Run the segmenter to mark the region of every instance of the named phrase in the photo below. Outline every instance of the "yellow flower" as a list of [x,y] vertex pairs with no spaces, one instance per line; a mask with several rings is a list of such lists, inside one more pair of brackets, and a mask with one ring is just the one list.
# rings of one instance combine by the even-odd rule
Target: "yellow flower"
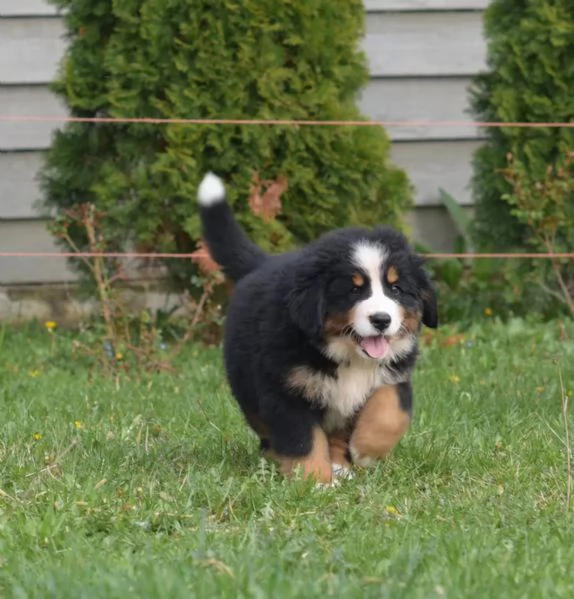
[[448,380],[453,383],[459,383],[460,381],[460,377],[456,375],[453,374],[448,377]]
[[33,378],[36,378],[40,376],[41,374],[41,370],[30,370],[29,372],[29,376]]
[[385,509],[388,514],[393,515],[399,515],[399,511],[393,506],[390,505],[385,507]]
[[41,433],[37,432],[36,431],[33,435],[33,439],[36,441],[39,441],[42,437]]
[[53,321],[46,321],[44,324],[46,329],[49,331],[51,331],[57,328],[57,323]]
[[491,308],[485,308],[484,311],[484,315],[488,317],[491,317],[493,313]]
[[116,360],[119,361],[123,360],[123,354],[120,352],[116,352],[115,357]]
[[82,429],[84,428],[84,424],[79,420],[75,420],[74,423],[75,428],[78,429]]

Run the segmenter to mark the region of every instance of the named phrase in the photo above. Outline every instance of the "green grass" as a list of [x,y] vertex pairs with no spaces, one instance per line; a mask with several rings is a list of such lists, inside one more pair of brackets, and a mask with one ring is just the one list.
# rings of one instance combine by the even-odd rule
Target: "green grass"
[[[58,353],[70,344],[71,335],[58,331],[54,350],[43,332],[4,330],[0,335],[0,596],[10,598],[181,598],[432,597],[574,597],[574,519],[566,504],[567,478],[559,367],[568,393],[574,384],[574,340],[561,341],[558,324],[538,325],[516,321],[507,326],[491,323],[467,332],[464,342],[443,348],[444,330],[425,348],[415,378],[416,406],[414,426],[387,462],[335,488],[318,490],[302,481],[286,481],[258,457],[256,441],[247,430],[226,388],[219,350],[191,347],[181,359],[177,375],[149,375],[136,380],[115,382],[103,376],[91,376],[77,362]],[[574,339],[574,327],[569,325],[568,337]]]

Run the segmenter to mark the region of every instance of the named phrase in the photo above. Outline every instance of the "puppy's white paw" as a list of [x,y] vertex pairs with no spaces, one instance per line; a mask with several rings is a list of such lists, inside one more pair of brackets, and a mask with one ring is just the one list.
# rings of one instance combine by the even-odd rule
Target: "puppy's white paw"
[[362,456],[357,452],[355,448],[351,446],[350,449],[350,453],[352,458],[353,464],[354,464],[362,468],[368,468],[373,467],[377,463],[377,459],[373,457],[367,456]]
[[338,483],[342,479],[351,479],[355,476],[351,469],[346,466],[339,464],[334,463],[332,466],[332,472],[334,480]]
[[336,483],[334,479],[331,483],[319,482],[315,483],[314,488],[320,490],[327,489],[333,487]]

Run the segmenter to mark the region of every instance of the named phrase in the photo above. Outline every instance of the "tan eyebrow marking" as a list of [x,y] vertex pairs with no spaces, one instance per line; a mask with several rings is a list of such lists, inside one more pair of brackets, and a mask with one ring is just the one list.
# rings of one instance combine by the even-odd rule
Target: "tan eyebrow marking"
[[399,274],[397,270],[394,266],[390,266],[388,270],[387,271],[386,277],[389,284],[394,284],[398,281],[399,277]]
[[365,280],[363,276],[359,273],[355,273],[352,278],[353,284],[357,287],[363,287],[365,283]]

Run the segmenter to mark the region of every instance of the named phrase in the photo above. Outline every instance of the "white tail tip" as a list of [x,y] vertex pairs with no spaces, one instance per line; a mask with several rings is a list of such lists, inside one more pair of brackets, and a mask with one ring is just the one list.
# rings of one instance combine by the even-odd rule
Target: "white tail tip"
[[214,173],[208,172],[204,177],[198,189],[198,201],[201,206],[208,207],[225,200],[225,188],[222,180],[216,175]]

